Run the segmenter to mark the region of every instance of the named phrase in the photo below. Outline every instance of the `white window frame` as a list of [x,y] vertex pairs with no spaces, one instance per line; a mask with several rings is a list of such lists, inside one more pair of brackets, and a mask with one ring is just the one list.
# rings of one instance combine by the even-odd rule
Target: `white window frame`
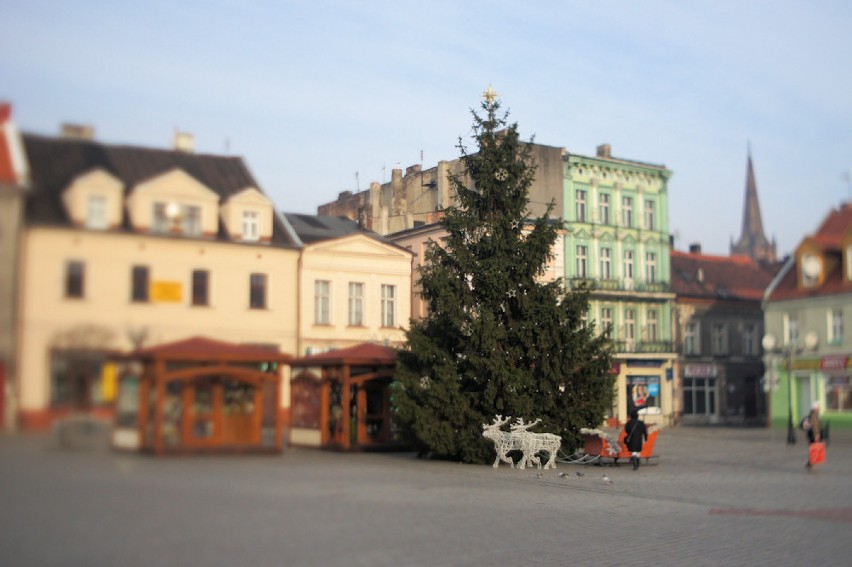
[[711,326],[711,352],[715,355],[724,355],[728,354],[728,325],[725,323],[713,323]]
[[587,191],[583,190],[575,190],[576,210],[576,222],[587,222]]
[[654,230],[655,216],[655,202],[652,200],[645,200],[645,207],[644,211],[645,223],[645,228],[648,230]]
[[167,214],[166,215],[167,203],[159,201],[152,203],[152,213],[150,231],[156,233],[168,233],[171,228],[171,224]]
[[844,331],[843,324],[843,312],[842,308],[834,307],[827,310],[827,343],[834,345],[842,343]]
[[588,277],[588,247],[585,245],[576,245],[576,276],[582,278]]
[[386,284],[382,284],[381,289],[381,321],[383,327],[396,327],[396,285]]
[[103,230],[108,228],[107,209],[108,201],[106,195],[94,194],[87,195],[86,206],[86,213],[85,226],[90,229]]
[[659,315],[657,311],[651,308],[646,315],[647,320],[646,327],[647,341],[652,343],[657,342],[659,325]]
[[601,332],[603,333],[608,325],[612,328],[613,320],[613,308],[604,305],[601,309],[601,320],[600,318],[601,326]]
[[603,247],[600,249],[601,259],[600,257],[601,270],[600,277],[604,280],[610,280],[613,278],[612,269],[612,249],[608,247]]
[[636,308],[626,308],[624,311],[624,339],[628,349],[632,349],[635,344],[636,334]]
[[609,194],[605,193],[600,193],[598,199],[599,197],[599,220],[600,224],[606,225],[610,224],[610,207]]
[[634,278],[634,254],[633,250],[625,250],[623,258],[623,277],[626,282],[632,282]]
[[331,282],[328,280],[315,280],[315,312],[314,323],[318,325],[331,325]]
[[622,225],[627,228],[631,228],[633,224],[633,201],[632,197],[624,196],[622,199]]
[[646,282],[651,283],[656,283],[656,252],[646,252]]
[[684,355],[701,355],[700,340],[700,325],[698,321],[689,321],[684,327]]
[[363,303],[364,295],[364,283],[360,282],[350,282],[349,285],[348,311],[349,311],[348,320],[349,326],[364,326],[364,321]]
[[258,211],[244,210],[242,214],[242,240],[249,241],[258,241],[260,237],[260,232],[259,228],[260,222],[260,215]]
[[202,210],[200,206],[194,205],[184,205],[182,208],[182,222],[183,234],[189,236],[200,236],[202,232]]

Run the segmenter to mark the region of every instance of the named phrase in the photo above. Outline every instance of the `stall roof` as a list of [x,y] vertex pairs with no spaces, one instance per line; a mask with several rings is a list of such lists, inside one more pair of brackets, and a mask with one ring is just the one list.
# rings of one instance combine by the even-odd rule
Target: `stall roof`
[[346,364],[353,365],[371,365],[375,364],[394,365],[398,356],[395,348],[383,346],[372,343],[363,343],[356,346],[324,352],[294,359],[291,363],[292,366],[306,367],[313,366],[333,366]]
[[260,361],[282,361],[289,362],[292,357],[288,354],[282,353],[277,348],[246,344],[239,344],[216,340],[200,336],[196,336],[187,339],[146,348],[133,352],[128,356],[138,358],[194,360],[237,360]]

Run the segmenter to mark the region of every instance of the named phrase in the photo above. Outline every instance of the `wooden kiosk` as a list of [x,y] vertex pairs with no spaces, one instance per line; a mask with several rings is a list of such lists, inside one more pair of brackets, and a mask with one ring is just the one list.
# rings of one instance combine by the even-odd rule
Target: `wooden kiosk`
[[288,364],[292,357],[275,349],[229,343],[201,337],[193,338],[138,350],[124,357],[120,376],[114,444],[160,454],[184,452],[247,451],[277,452],[282,449],[283,422],[280,410],[282,365]]
[[[298,358],[292,361],[294,377],[291,382],[291,440],[296,444],[317,445],[326,449],[349,450],[389,449],[398,445],[393,432],[391,414],[390,385],[396,372],[396,349],[369,343],[364,343],[356,346]],[[319,376],[315,375],[314,370],[319,370]],[[297,374],[299,368],[305,369]]]

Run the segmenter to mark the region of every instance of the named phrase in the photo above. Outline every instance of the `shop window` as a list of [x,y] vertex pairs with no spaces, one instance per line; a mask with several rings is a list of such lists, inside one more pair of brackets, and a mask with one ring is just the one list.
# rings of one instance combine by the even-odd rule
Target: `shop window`
[[700,416],[713,416],[716,412],[716,378],[691,378],[683,377],[683,411],[684,415]]
[[627,376],[627,404],[628,414],[634,410],[638,410],[642,414],[661,414],[660,401],[660,376]]
[[826,410],[833,412],[852,412],[852,377],[847,376],[829,377],[826,384],[827,388],[826,394],[827,398]]

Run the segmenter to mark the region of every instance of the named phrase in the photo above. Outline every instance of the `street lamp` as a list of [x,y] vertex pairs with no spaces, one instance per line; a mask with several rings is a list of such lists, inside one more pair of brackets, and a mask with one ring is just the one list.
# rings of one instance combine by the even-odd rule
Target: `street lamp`
[[816,333],[811,331],[806,334],[804,338],[804,344],[799,344],[798,340],[784,345],[778,345],[775,335],[769,334],[765,335],[762,340],[762,345],[765,351],[771,353],[784,353],[786,361],[788,392],[788,427],[787,444],[796,444],[796,439],[792,413],[792,374],[794,357],[797,355],[807,351],[812,351],[816,349],[818,342],[818,338]]

